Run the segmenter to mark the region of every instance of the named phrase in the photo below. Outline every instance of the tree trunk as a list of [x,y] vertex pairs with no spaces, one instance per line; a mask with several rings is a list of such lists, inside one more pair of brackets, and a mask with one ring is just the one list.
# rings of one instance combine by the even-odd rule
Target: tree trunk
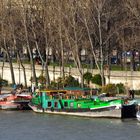
[[19,53],[19,51],[17,51],[17,55],[19,62],[20,65],[22,66],[24,78],[24,82],[25,88],[27,88],[27,84],[26,73],[25,68],[21,60]]
[[1,74],[2,78],[3,79],[4,66],[5,62],[5,58],[3,59],[2,68],[2,76]]
[[[59,7],[58,9],[59,11],[59,24],[58,22],[59,26],[59,32],[60,42],[61,54],[61,58],[60,69],[60,73],[62,74],[60,74],[62,77],[63,82],[65,78],[64,65],[64,50],[62,38],[62,14],[60,13],[62,13],[61,9],[61,5],[59,1],[58,0],[59,4],[58,3]],[[64,88],[64,83],[63,86]]]
[[4,40],[4,45],[5,49],[8,59],[11,73],[12,84],[14,85],[15,83],[15,78],[13,66],[12,59],[10,56],[10,54],[6,44],[5,37]]
[[24,10],[23,13],[24,11],[23,16],[23,23],[25,34],[26,39],[26,43],[30,58],[31,68],[31,72],[33,75],[32,76],[35,83],[35,86],[37,86],[37,80],[35,66],[33,58],[32,49],[30,48],[28,34],[27,24],[26,17],[26,13],[24,8]]
[[98,26],[99,34],[99,38],[100,52],[100,60],[101,58],[100,62],[101,60],[100,65],[100,72],[102,80],[102,86],[106,85],[105,84],[104,77],[104,67],[103,69],[104,65],[103,50],[103,44],[102,37],[101,24],[101,14],[99,10],[98,12]]

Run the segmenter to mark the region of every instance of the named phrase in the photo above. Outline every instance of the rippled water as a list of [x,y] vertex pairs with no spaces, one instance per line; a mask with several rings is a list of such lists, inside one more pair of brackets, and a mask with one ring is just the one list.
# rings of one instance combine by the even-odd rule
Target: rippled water
[[140,122],[135,119],[120,120],[118,119],[101,119],[87,118],[68,116],[55,115],[41,114],[37,114],[31,111],[0,111],[0,140],[135,140],[140,139]]

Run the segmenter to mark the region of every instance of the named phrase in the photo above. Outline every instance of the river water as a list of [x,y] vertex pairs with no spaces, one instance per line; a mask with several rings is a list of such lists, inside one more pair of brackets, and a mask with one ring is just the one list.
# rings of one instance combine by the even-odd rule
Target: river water
[[135,119],[128,119],[124,120],[116,119],[105,119],[85,118],[81,117],[65,116],[60,115],[38,114],[31,111],[0,111],[0,140],[136,140],[140,139],[140,122]]

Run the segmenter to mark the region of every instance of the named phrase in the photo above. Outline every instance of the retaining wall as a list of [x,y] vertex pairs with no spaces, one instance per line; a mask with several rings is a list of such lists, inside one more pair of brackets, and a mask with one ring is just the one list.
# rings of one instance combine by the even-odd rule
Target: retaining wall
[[[106,82],[109,83],[122,83],[129,87],[129,88],[134,89],[140,89],[140,72],[124,71],[111,71],[110,74],[110,78],[107,71],[104,71],[105,73]],[[8,80],[9,83],[11,83],[11,75],[9,65],[8,63],[5,63],[3,68],[3,64],[4,63],[0,62],[0,74],[3,78],[4,79]],[[24,86],[24,80],[22,67],[17,64],[13,64],[15,77],[16,83],[22,83]],[[51,81],[52,80],[57,79],[60,75],[60,67],[57,67],[49,66],[49,72]],[[70,74],[72,75],[80,81],[80,77],[77,69],[75,68],[71,68],[67,67],[65,68],[65,72],[68,76]],[[24,65],[26,70],[27,84],[30,85],[31,85],[30,79],[32,75],[31,70],[31,69],[30,65],[26,64]],[[36,65],[36,75],[38,76],[40,75],[42,70],[41,65]],[[94,70],[94,68],[92,71],[93,75],[99,73],[98,70]],[[84,69],[84,72],[88,71],[86,70],[88,69]]]

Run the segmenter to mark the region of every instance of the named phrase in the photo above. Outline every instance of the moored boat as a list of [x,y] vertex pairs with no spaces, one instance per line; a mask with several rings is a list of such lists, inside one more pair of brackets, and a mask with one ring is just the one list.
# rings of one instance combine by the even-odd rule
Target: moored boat
[[124,103],[124,100],[120,98],[113,99],[105,101],[106,100],[102,100],[96,96],[93,98],[89,97],[85,97],[77,98],[75,96],[71,96],[64,93],[62,93],[59,91],[54,93],[53,95],[53,91],[50,95],[50,91],[44,91],[42,92],[34,93],[31,101],[29,104],[33,111],[43,113],[59,114],[68,115],[82,116],[91,117],[105,117],[118,118],[122,118],[122,107]]
[[8,93],[0,95],[0,109],[5,110],[21,110],[30,109],[28,105],[28,104],[32,97],[31,95],[26,93],[27,92],[23,92],[19,94],[16,94]]

